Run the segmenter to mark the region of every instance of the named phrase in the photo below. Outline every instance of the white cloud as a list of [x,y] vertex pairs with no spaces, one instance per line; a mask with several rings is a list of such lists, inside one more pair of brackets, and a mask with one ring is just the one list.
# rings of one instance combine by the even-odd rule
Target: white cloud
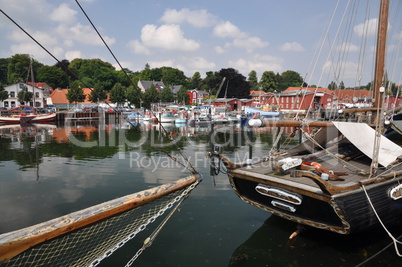
[[355,52],[359,51],[359,47],[353,44],[349,43],[345,43],[343,44],[338,46],[337,49],[339,51]]
[[198,10],[191,10],[187,8],[184,8],[180,10],[171,9],[167,9],[164,13],[161,19],[164,23],[169,24],[179,24],[183,22],[186,22],[198,28],[209,27],[216,23],[216,16],[212,15],[208,11],[204,9]]
[[283,44],[280,48],[281,51],[303,51],[305,50],[302,45],[296,42],[287,42]]
[[[93,45],[104,45],[102,41],[93,29],[89,26],[85,26],[79,23],[69,27],[65,25],[59,25],[55,31],[61,38],[69,40],[73,40],[81,43]],[[103,35],[103,38],[108,45],[112,45],[117,41],[113,38]]]
[[137,40],[132,40],[134,41],[130,41],[128,45],[133,52],[137,54],[151,55],[151,51],[145,46],[142,44]]
[[373,18],[368,20],[363,23],[356,25],[353,30],[359,37],[364,36],[375,36],[377,32],[378,19],[377,18]]
[[[12,54],[28,54],[33,55],[35,59],[40,60],[49,60],[54,63],[56,63],[50,55],[39,46],[35,43],[31,42],[31,43],[26,42],[28,43],[23,43],[10,46],[10,50]],[[48,46],[47,50],[53,54],[56,58],[58,58],[63,55],[63,48],[56,46],[49,48]]]
[[248,59],[241,58],[236,60],[232,60],[228,62],[229,66],[233,66],[233,68],[237,69],[241,73],[248,73],[252,70],[254,70],[261,75],[263,71],[270,70],[276,72],[281,72],[283,69],[283,59],[277,57],[266,55],[260,55],[256,54],[252,58]]
[[209,70],[214,69],[216,68],[216,64],[213,62],[211,62],[206,59],[202,57],[195,57],[188,59],[188,64],[190,68],[195,69],[204,69]]
[[166,60],[164,61],[149,61],[148,64],[149,64],[151,68],[157,68],[166,66],[169,67],[175,67],[174,64],[174,60]]
[[76,50],[74,51],[67,51],[65,54],[65,59],[66,59],[70,61],[71,61],[76,58],[83,58],[83,56],[81,52],[81,51]]
[[224,48],[220,46],[215,46],[215,48],[214,49],[217,54],[222,54],[226,52]]
[[142,29],[141,34],[141,38],[142,44],[148,47],[152,47],[159,48],[167,50],[188,51],[194,51],[200,48],[200,44],[194,40],[188,39],[185,38],[181,29],[179,25],[172,24],[167,25],[163,25],[158,28],[157,26],[150,24],[146,24]]
[[265,42],[260,39],[261,38],[255,37],[248,37],[250,38],[240,39],[234,39],[232,43],[228,43],[224,46],[227,47],[232,47],[230,46],[241,48],[245,48],[248,53],[251,53],[254,49],[261,48],[268,46],[268,42]]
[[227,21],[223,22],[222,22],[215,26],[215,27],[213,30],[213,34],[218,37],[223,38],[227,37],[238,38],[246,38],[247,36],[247,34],[241,31],[240,30],[237,26],[233,25],[231,22]]
[[68,4],[63,3],[50,14],[50,19],[54,21],[61,22],[59,23],[71,24],[75,22],[76,18],[77,11],[74,10],[69,7]]
[[[133,63],[128,61],[120,61],[120,63],[122,66],[124,68],[132,70],[134,67]],[[119,65],[120,64],[114,63],[113,66],[114,66],[116,70],[121,70],[121,69]]]
[[[12,31],[10,35],[9,34],[9,39],[17,43],[12,45],[11,44],[10,49],[11,53],[15,54],[20,53],[33,55],[36,59],[51,59],[51,56],[46,52],[37,44],[29,38],[26,34],[21,31]],[[34,38],[40,42],[43,46],[57,57],[63,54],[63,49],[58,46],[58,40],[53,36],[50,33],[37,31],[30,34],[34,37]]]
[[[346,79],[356,79],[357,75],[358,63],[349,61],[342,63],[342,68],[343,78]],[[330,61],[328,61],[324,64],[323,68],[323,72],[332,75],[339,64],[336,64]]]

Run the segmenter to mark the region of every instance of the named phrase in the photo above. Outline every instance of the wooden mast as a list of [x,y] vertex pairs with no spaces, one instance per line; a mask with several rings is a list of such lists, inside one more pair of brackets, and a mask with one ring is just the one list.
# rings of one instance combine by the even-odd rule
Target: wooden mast
[[[374,99],[374,107],[378,109],[382,107],[382,95],[380,91],[380,87],[382,86],[384,72],[385,58],[385,54],[387,34],[388,20],[389,4],[389,0],[381,0],[380,12],[379,13],[378,32],[376,49],[375,68],[374,79],[373,83]],[[377,119],[376,123],[380,122]]]
[[385,59],[386,42],[387,36],[388,18],[389,6],[389,0],[381,0],[378,25],[377,42],[376,48],[375,71],[373,85],[373,93],[374,106],[375,110],[372,115],[375,120],[374,123],[376,126],[376,133],[374,141],[373,161],[372,161],[370,169],[370,178],[376,175],[378,167],[378,159],[379,155],[380,139],[382,132],[382,116],[383,96],[385,89],[382,87],[384,71]]

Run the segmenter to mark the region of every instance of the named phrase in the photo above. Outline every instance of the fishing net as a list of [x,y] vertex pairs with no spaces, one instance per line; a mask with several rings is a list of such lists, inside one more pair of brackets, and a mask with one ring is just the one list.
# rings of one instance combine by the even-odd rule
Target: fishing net
[[[0,263],[0,267],[7,266],[95,266],[99,264],[101,260],[111,255],[112,253],[132,239],[140,232],[146,229],[147,225],[153,222],[176,204],[178,205],[190,192],[198,183],[198,180],[183,188],[170,193],[142,206],[127,211],[82,228],[33,247],[5,262]],[[138,257],[139,251],[134,258]],[[105,205],[108,205],[106,201]]]

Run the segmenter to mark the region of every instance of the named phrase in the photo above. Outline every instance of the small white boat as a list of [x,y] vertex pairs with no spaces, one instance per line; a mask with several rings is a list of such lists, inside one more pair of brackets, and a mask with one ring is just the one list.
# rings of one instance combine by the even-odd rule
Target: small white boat
[[174,113],[172,112],[165,112],[161,113],[157,115],[158,121],[160,121],[162,123],[175,123],[176,117]]

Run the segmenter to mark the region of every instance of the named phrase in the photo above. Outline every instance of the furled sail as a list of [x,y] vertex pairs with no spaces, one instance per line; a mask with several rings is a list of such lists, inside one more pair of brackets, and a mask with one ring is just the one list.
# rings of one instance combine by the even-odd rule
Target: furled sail
[[[373,157],[374,146],[375,130],[367,124],[363,123],[341,122],[335,121],[333,123],[342,134],[354,145],[362,152],[370,158],[372,159]],[[381,135],[378,163],[385,167],[394,161],[400,156],[402,156],[402,148],[385,137]]]

